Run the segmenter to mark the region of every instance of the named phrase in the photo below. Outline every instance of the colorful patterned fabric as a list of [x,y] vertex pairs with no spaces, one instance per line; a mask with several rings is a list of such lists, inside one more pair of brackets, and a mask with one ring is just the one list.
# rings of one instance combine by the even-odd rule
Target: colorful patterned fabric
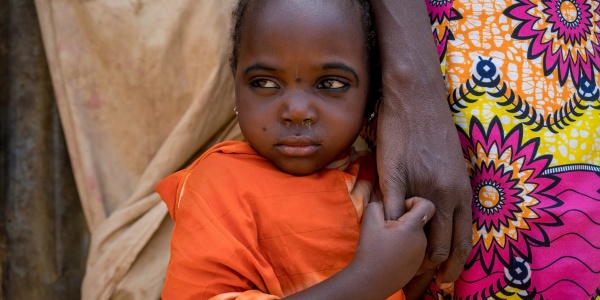
[[[599,100],[600,42],[600,0],[467,1],[426,0],[448,90],[448,99],[457,127],[473,190],[473,248],[462,274],[454,286],[456,299],[600,299],[600,104]],[[444,293],[434,288],[428,294],[428,298],[440,299]]]

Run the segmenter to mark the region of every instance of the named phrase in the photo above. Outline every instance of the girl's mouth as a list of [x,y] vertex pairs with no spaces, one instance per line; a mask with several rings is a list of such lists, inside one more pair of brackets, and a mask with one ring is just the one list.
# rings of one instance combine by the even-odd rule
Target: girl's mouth
[[322,145],[322,142],[315,141],[307,136],[291,136],[279,140],[274,144],[275,148],[285,156],[292,157],[306,157],[311,156],[318,152]]

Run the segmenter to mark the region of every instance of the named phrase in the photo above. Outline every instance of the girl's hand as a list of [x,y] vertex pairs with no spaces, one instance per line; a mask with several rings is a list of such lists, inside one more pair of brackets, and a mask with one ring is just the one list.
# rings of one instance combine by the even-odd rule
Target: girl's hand
[[353,261],[345,268],[331,277],[309,288],[285,298],[287,299],[327,299],[331,300],[344,299],[385,299],[398,291],[413,278],[423,259],[427,242],[423,227],[433,215],[435,211],[434,205],[428,200],[416,197],[406,200],[406,207],[407,213],[397,220],[385,220],[382,202],[371,202],[366,207],[363,214],[360,237]]
[[374,290],[380,290],[386,297],[401,289],[415,274],[424,258],[427,241],[423,227],[431,218],[436,210],[431,202],[423,198],[415,197],[406,200],[406,206],[407,212],[397,220],[385,220],[382,202],[370,202],[364,212],[359,242],[352,265],[365,278],[370,278],[366,283],[370,287],[378,286]]

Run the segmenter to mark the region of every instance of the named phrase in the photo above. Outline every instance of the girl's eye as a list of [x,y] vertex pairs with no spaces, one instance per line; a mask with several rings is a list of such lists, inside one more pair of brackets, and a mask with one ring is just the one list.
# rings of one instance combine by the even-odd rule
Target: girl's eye
[[348,86],[348,84],[339,80],[333,79],[324,79],[326,80],[322,80],[318,85],[317,88],[324,89],[340,89],[344,88]]
[[255,80],[250,83],[251,86],[257,88],[277,88],[279,87],[274,81],[266,79],[257,79],[259,80]]

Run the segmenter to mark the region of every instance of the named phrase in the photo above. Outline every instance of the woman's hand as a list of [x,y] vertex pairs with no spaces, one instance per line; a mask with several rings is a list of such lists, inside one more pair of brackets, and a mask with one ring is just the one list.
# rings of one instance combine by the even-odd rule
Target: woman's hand
[[[380,125],[378,136],[377,164],[387,219],[396,219],[404,213],[403,205],[405,197],[419,196],[428,198],[435,204],[436,214],[429,224],[427,233],[428,245],[427,252],[420,273],[435,270],[439,267],[436,280],[441,283],[452,282],[458,278],[471,248],[472,239],[471,222],[471,205],[472,193],[458,142],[454,124],[449,125],[439,121],[435,124],[420,123],[402,124],[401,117],[388,121],[384,118],[394,118],[383,112],[380,116]],[[403,128],[418,127],[413,130],[399,129]]]

